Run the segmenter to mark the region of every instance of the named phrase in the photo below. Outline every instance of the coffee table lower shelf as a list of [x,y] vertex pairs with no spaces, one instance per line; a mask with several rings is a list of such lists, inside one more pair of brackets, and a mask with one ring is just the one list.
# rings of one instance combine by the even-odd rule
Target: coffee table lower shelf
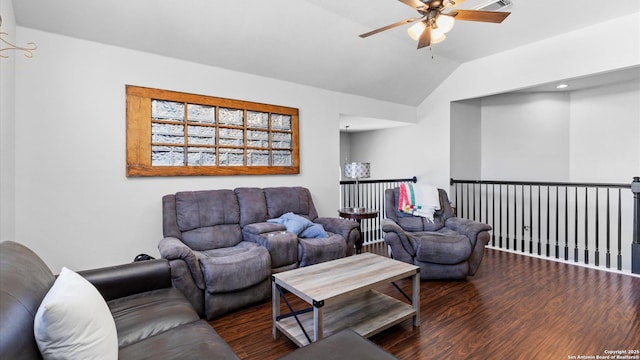
[[[323,310],[323,317],[324,329],[322,337],[327,337],[344,329],[350,328],[364,337],[370,337],[392,326],[415,316],[416,312],[412,305],[383,294],[374,290],[370,290],[362,294],[351,297],[341,302],[329,305]],[[284,334],[300,347],[308,345],[308,340],[293,316],[276,321],[276,329]],[[314,325],[313,312],[297,315],[310,338],[314,340]]]

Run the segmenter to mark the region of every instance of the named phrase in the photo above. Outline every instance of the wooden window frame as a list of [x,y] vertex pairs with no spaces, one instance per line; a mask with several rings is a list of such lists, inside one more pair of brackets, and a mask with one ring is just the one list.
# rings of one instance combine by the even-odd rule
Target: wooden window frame
[[[298,109],[288,107],[178,92],[130,85],[126,85],[126,140],[127,176],[135,177],[140,176],[198,176],[295,174],[299,174],[299,158]],[[216,165],[152,166],[152,121],[152,100],[181,102],[187,104],[214,106],[216,113],[215,123],[207,126],[216,127],[215,145],[209,145],[216,150]],[[244,130],[243,144],[231,148],[236,149],[243,149],[244,165],[219,165],[219,149],[224,149],[229,147],[219,144],[218,130],[228,125],[219,125],[218,109],[222,108],[243,110],[243,125],[236,128]],[[269,132],[269,148],[254,148],[247,145],[247,131],[253,129],[247,125],[247,111],[269,113],[267,129],[256,129]],[[247,151],[252,149],[269,151],[269,164],[273,159],[271,151],[291,150],[291,166],[265,165],[256,166],[247,165]],[[291,116],[291,131],[272,129],[271,119],[272,114]],[[273,147],[271,139],[273,134],[278,132],[291,133],[291,149]],[[183,121],[186,128],[189,124],[186,116]],[[182,147],[189,147],[186,140]]]

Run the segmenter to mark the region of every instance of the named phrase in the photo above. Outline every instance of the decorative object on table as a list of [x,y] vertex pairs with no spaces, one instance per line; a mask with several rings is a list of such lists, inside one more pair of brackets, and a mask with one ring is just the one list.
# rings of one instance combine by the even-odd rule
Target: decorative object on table
[[355,179],[356,183],[355,209],[359,209],[359,179],[366,178],[370,178],[370,163],[358,162],[344,163],[344,174],[346,178]]

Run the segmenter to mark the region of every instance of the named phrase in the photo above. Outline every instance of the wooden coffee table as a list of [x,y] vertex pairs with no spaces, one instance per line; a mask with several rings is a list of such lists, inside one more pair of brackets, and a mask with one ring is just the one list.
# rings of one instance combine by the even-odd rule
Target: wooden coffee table
[[[275,339],[281,332],[299,346],[303,346],[346,328],[350,328],[365,337],[369,337],[409,318],[413,318],[413,326],[419,326],[420,288],[419,267],[370,253],[365,253],[272,275],[272,332]],[[412,293],[411,304],[391,297],[374,290],[377,287],[408,277],[412,278]],[[283,290],[290,292],[313,307],[296,312],[290,307]],[[285,301],[292,313],[280,315],[281,299]]]

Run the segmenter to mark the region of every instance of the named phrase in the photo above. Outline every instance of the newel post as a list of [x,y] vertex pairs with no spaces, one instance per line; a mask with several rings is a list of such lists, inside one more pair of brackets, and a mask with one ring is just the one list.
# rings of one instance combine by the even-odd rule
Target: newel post
[[632,273],[636,274],[640,274],[640,177],[635,177],[631,185],[631,189],[634,195],[634,207],[633,230],[632,257]]

